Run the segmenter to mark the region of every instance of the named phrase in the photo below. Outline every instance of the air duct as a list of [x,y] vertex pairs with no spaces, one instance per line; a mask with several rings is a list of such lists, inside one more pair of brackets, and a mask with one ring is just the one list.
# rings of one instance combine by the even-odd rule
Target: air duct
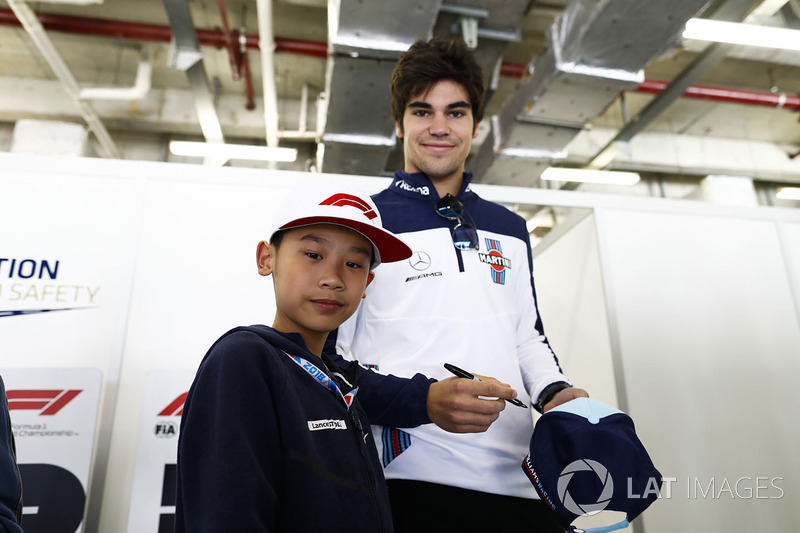
[[[557,18],[550,30],[546,49],[529,64],[526,75],[496,117],[492,117],[491,130],[467,167],[475,173],[477,182],[530,186],[537,182],[540,174],[584,127],[614,101],[622,90],[636,87],[644,81],[642,70],[648,63],[672,46],[686,22],[703,8],[708,0],[668,0],[641,2],[631,2],[627,0],[573,0]],[[505,147],[523,147],[534,148],[553,154],[553,158],[531,158],[503,155]]]
[[[389,100],[389,79],[397,57],[411,45],[417,37],[430,37],[441,1],[387,2],[380,0],[332,0],[328,6],[329,50],[324,97],[319,102],[321,141],[318,147],[317,159],[319,170],[329,172],[375,175],[380,173],[390,152],[396,144]],[[353,120],[353,113],[359,114],[359,120]]]

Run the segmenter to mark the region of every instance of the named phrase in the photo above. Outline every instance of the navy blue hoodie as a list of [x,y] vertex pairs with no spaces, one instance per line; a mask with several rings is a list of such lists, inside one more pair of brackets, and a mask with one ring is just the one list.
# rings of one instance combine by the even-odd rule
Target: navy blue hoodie
[[22,510],[22,490],[20,474],[17,465],[14,445],[14,441],[9,414],[5,388],[1,377],[0,380],[0,406],[3,410],[0,414],[0,531],[7,533],[22,533],[20,525]]
[[209,350],[202,362],[187,397],[182,416],[178,448],[177,479],[176,532],[310,532],[315,531],[392,532],[391,518],[385,482],[367,418],[356,398],[348,408],[341,394],[324,385],[330,374],[326,367],[343,376],[333,378],[345,394],[357,378],[357,364],[341,369],[309,352],[298,334],[284,334],[266,326],[237,327],[221,337]]

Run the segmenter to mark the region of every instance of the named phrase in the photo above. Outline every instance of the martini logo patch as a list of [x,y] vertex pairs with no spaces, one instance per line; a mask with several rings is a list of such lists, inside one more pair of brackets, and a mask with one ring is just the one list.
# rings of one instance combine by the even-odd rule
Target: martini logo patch
[[506,270],[511,268],[511,260],[503,256],[500,241],[493,239],[485,238],[487,249],[487,253],[478,253],[480,261],[490,266],[490,274],[494,283],[503,285],[505,284]]

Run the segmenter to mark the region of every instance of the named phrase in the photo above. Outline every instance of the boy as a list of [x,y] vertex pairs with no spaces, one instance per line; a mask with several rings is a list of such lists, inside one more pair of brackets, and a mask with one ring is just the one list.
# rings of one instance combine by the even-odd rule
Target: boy
[[328,334],[355,312],[379,264],[408,258],[412,250],[383,228],[378,211],[369,196],[339,187],[308,187],[295,189],[277,210],[268,241],[257,244],[258,274],[273,277],[277,310],[272,326],[237,327],[221,337],[211,348],[200,365],[184,406],[178,449],[176,532],[339,531],[392,531],[387,490],[368,421],[355,395],[357,388],[357,363],[340,368],[321,353]]

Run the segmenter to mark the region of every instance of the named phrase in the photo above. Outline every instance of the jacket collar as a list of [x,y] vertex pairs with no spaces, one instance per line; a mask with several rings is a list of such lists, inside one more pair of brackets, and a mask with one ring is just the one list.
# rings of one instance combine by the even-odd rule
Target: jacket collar
[[[425,174],[421,172],[413,173],[408,173],[402,170],[397,170],[389,189],[405,196],[427,199],[431,199],[435,201],[439,201],[439,196],[435,187],[429,177]],[[471,193],[469,186],[473,177],[471,173],[465,172],[463,176],[461,188],[457,196],[462,199],[466,194]]]
[[274,345],[288,354],[296,355],[308,360],[319,368],[324,370],[337,384],[342,392],[346,394],[358,386],[358,363],[354,361],[347,361],[344,367],[338,365],[324,353],[321,358],[309,351],[301,335],[297,333],[288,333],[279,331],[269,326],[259,326]]

